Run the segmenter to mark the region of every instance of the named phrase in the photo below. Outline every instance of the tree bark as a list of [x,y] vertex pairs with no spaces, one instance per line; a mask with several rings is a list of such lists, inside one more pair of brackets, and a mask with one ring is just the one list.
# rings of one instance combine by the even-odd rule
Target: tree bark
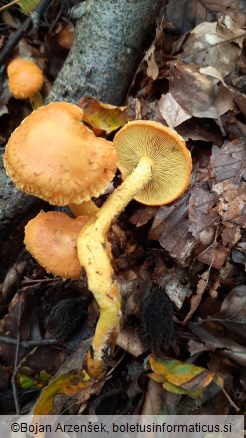
[[84,96],[89,96],[108,103],[119,105],[123,103],[141,55],[142,57],[148,31],[155,20],[164,0],[87,0],[79,6],[75,31],[74,43],[48,98],[48,102],[63,100],[76,103]]

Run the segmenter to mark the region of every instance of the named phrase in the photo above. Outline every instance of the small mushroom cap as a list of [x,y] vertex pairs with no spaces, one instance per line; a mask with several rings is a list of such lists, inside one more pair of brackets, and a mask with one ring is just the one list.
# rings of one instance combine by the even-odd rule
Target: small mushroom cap
[[25,237],[24,242],[27,249],[38,262],[41,266],[45,268],[47,272],[59,277],[66,278],[79,279],[81,275],[81,266],[77,254],[77,238],[79,233],[89,218],[85,216],[81,216],[73,219],[61,212],[40,212],[35,218],[29,221],[25,228]]
[[24,99],[32,97],[38,92],[39,92],[43,85],[43,76],[42,72],[38,66],[33,62],[29,60],[17,58],[10,62],[7,68],[7,72],[9,80],[9,88],[12,95],[17,99]]
[[182,137],[172,129],[165,126],[160,123],[151,121],[139,121],[128,122],[115,136],[114,140],[114,144],[118,157],[118,167],[122,174],[123,181],[135,169],[139,161],[143,157],[148,157],[152,159],[154,164],[152,174],[152,178],[142,190],[137,195],[134,199],[146,205],[150,205],[155,206],[167,204],[173,201],[183,194],[187,188],[189,184],[192,167],[191,157],[189,152]]
[[72,203],[78,204],[104,192],[115,173],[117,156],[112,143],[102,138],[98,138],[81,122],[83,112],[78,106],[65,102],[55,102],[42,107],[30,114],[13,133],[8,142],[4,158],[4,162],[7,173],[19,188],[26,193],[37,196],[47,201],[51,204],[63,206]]
[[68,50],[71,49],[73,43],[74,37],[74,27],[72,23],[72,22],[69,21],[62,29],[59,33],[58,38],[58,42],[60,46]]

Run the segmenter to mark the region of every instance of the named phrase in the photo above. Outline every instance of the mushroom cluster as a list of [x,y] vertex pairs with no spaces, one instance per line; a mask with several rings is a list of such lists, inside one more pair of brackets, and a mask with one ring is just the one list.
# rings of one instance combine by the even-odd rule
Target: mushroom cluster
[[[113,143],[103,138],[96,137],[82,122],[82,110],[76,106],[68,103],[58,102],[40,108],[32,113],[13,133],[7,145],[4,160],[7,173],[21,190],[41,198],[54,205],[69,205],[77,218],[71,219],[63,213],[52,212],[46,213],[42,212],[26,225],[25,240],[27,248],[47,271],[64,278],[80,278],[80,268],[85,268],[89,288],[94,295],[100,309],[100,314],[92,344],[87,356],[86,367],[89,375],[94,378],[101,378],[107,370],[107,356],[112,354],[120,326],[121,312],[120,290],[111,265],[111,252],[108,240],[108,233],[112,223],[133,198],[146,205],[162,205],[172,202],[184,193],[188,186],[191,173],[191,158],[184,141],[176,132],[159,123],[148,121],[134,121],[127,124],[115,135]],[[90,199],[103,193],[109,183],[114,177],[117,165],[122,174],[123,182],[111,195],[99,210]],[[57,263],[51,263],[42,244],[47,238]]]

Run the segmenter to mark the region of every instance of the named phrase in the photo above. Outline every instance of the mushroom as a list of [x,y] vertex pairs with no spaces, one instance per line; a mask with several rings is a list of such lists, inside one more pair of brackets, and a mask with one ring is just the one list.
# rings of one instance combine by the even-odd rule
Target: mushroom
[[[117,133],[114,139],[114,145],[116,149],[118,157],[118,167],[121,172],[124,181],[137,167],[142,169],[141,176],[138,180],[137,185],[132,188],[135,192],[134,199],[146,205],[158,206],[170,203],[179,197],[184,193],[188,186],[190,178],[192,165],[189,150],[188,150],[182,137],[175,131],[159,123],[152,121],[143,121],[139,120],[127,124]],[[144,182],[147,177],[149,182]],[[150,174],[148,178],[145,174]],[[143,178],[143,183],[140,179]]]
[[77,238],[79,233],[89,218],[85,216],[81,216],[74,219],[61,212],[45,212],[41,211],[36,217],[29,221],[25,228],[25,237],[24,242],[27,249],[38,262],[41,266],[45,268],[47,272],[65,279],[69,278],[74,279],[79,279],[81,275],[81,266],[78,259],[77,252]]
[[71,21],[70,21],[66,24],[65,24],[59,33],[58,37],[58,41],[59,45],[65,49],[70,50],[72,46],[74,38],[74,27]]
[[31,113],[12,134],[7,144],[4,159],[4,163],[7,173],[19,189],[29,194],[37,196],[53,205],[62,206],[72,203],[80,204],[84,201],[88,201],[104,192],[115,173],[117,156],[111,141],[96,137],[82,122],[83,111],[78,107],[72,104],[64,102],[57,102],[46,105]]
[[99,206],[98,208],[92,201],[85,201],[81,204],[77,204],[71,203],[70,202],[69,207],[75,217],[80,216],[87,215],[85,216],[91,217],[95,215],[99,210]]
[[36,109],[42,105],[42,98],[40,94],[40,91],[43,85],[44,80],[42,71],[40,69],[33,61],[21,58],[16,58],[10,62],[7,68],[7,73],[9,80],[9,89],[12,95],[17,99],[29,99],[32,107]]
[[115,278],[106,247],[107,237],[111,224],[133,198],[146,205],[163,205],[172,202],[184,193],[188,186],[190,178],[192,166],[190,154],[183,139],[174,131],[157,122],[147,121],[134,121],[128,123],[116,134],[113,142],[118,155],[118,166],[121,171],[124,181],[112,194],[101,208],[99,212],[88,221],[79,234],[77,245],[78,256],[81,264],[86,270],[89,289],[92,291],[100,307],[100,315],[92,345],[87,358],[87,372],[94,377],[100,377],[105,373],[107,366],[107,356],[114,347],[119,330],[121,314],[120,307],[120,295],[119,286]]

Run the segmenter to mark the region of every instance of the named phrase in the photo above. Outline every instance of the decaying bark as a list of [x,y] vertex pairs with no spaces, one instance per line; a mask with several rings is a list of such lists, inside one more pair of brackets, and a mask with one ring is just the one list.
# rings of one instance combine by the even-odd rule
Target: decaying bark
[[89,96],[108,103],[119,105],[123,103],[139,59],[142,55],[148,31],[155,20],[164,0],[88,0],[80,4],[77,15],[74,44],[69,54],[48,98],[49,102],[63,100],[76,103],[84,96]]

